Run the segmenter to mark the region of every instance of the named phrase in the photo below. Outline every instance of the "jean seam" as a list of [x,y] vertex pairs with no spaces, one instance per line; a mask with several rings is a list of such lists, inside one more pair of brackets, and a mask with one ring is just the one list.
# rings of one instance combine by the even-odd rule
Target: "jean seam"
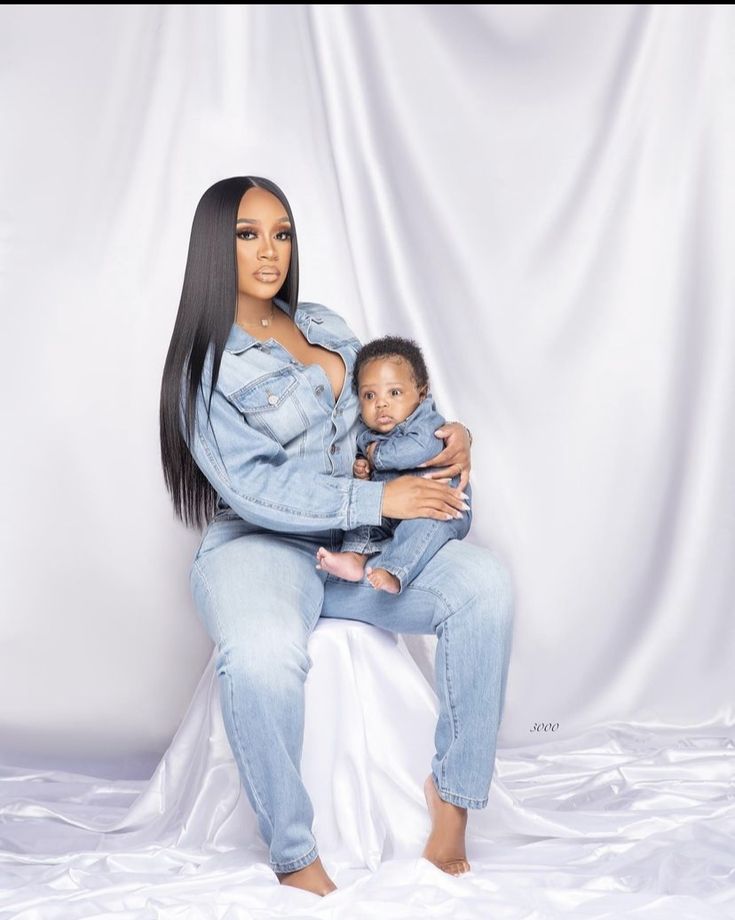
[[[233,718],[233,727],[239,754],[258,806],[273,830],[272,822],[263,804],[262,798],[253,779],[253,774],[245,754],[238,728],[236,719]],[[211,600],[219,635],[222,636],[222,630],[218,607],[214,594],[203,569],[195,561],[194,565],[199,573],[206,590]],[[227,685],[230,701],[230,710],[234,711],[234,699],[232,681],[228,676]],[[228,652],[222,650],[218,641],[217,646],[219,651],[223,656],[227,665],[229,662]]]
[[[449,640],[448,622],[450,617],[462,610],[469,603],[474,600],[474,596],[470,596],[456,611],[443,599],[446,606],[450,614],[443,620],[442,640],[444,644],[444,651],[445,673],[447,688],[447,694],[452,721],[453,735],[453,741],[457,739],[459,730],[459,722],[453,697],[450,673]],[[441,759],[441,787],[446,787],[446,761],[452,745]],[[447,792],[441,789],[447,795],[453,795],[466,801],[475,803],[483,801]],[[474,805],[471,807],[485,807],[482,805]]]
[[[447,687],[447,695],[452,719],[453,741],[457,741],[459,730],[458,719],[453,695],[452,684],[450,674],[450,660],[449,643],[448,618],[443,622],[442,637],[441,641],[444,643],[445,678]],[[446,761],[451,749],[450,745],[441,761],[441,778],[442,786],[446,786]]]
[[219,636],[223,635],[218,605],[203,568],[199,565],[198,558],[193,561],[193,567],[198,573],[210,598],[214,612]]

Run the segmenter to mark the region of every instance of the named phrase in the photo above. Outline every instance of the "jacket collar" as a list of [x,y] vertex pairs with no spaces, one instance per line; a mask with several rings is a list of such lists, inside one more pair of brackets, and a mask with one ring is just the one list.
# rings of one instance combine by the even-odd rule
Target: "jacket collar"
[[[254,337],[234,321],[224,348],[234,354],[239,354],[254,346],[258,346],[263,340]],[[302,305],[298,303],[294,321],[304,334],[310,322],[323,323],[323,318],[307,312]],[[274,305],[280,309],[289,316],[289,306],[287,302],[278,296],[273,298]]]

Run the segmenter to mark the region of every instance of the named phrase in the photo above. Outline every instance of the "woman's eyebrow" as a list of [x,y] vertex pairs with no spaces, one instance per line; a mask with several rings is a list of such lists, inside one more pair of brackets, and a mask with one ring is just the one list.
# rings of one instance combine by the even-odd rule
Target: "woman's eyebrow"
[[[262,222],[256,219],[242,218],[236,220],[236,223],[247,223],[258,224]],[[277,219],[274,223],[281,223],[283,222],[290,223],[289,217],[285,216]]]

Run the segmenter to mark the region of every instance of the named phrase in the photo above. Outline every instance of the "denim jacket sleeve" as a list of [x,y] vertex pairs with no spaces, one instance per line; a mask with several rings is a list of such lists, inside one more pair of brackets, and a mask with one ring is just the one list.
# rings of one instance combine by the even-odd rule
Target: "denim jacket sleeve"
[[374,437],[377,443],[372,456],[372,464],[376,470],[398,470],[413,469],[440,453],[444,446],[443,440],[435,435],[434,431],[441,427],[446,421],[435,409],[433,402],[430,397],[423,401],[414,413],[403,422],[398,424],[388,438]]
[[[216,491],[239,516],[259,526],[278,531],[305,533],[332,528],[348,530],[362,524],[380,524],[385,482],[362,480],[346,476],[332,476],[308,468],[296,458],[288,456],[281,445],[248,424],[234,404],[215,386],[212,395],[210,422],[207,424],[207,405],[200,386],[196,402],[196,419],[192,443],[187,443],[197,465]],[[182,434],[186,440],[182,405],[181,418]]]

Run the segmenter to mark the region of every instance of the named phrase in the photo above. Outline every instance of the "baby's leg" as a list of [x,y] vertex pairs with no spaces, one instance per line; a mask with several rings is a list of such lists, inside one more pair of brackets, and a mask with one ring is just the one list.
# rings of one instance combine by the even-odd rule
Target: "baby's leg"
[[[445,543],[452,539],[462,539],[469,531],[472,518],[471,504],[469,510],[460,512],[461,517],[442,521],[424,517],[400,520],[394,531],[393,538],[378,555],[373,557],[366,569],[366,576],[374,587],[394,593],[401,593]],[[459,484],[458,474],[449,482],[454,488]],[[472,493],[469,483],[465,488],[469,503]]]
[[363,525],[344,533],[341,551],[337,552],[331,551],[320,545],[316,554],[316,569],[324,570],[340,578],[350,581],[361,581],[365,573],[365,564],[368,558],[378,552],[389,543],[390,537],[383,528],[375,525]]

